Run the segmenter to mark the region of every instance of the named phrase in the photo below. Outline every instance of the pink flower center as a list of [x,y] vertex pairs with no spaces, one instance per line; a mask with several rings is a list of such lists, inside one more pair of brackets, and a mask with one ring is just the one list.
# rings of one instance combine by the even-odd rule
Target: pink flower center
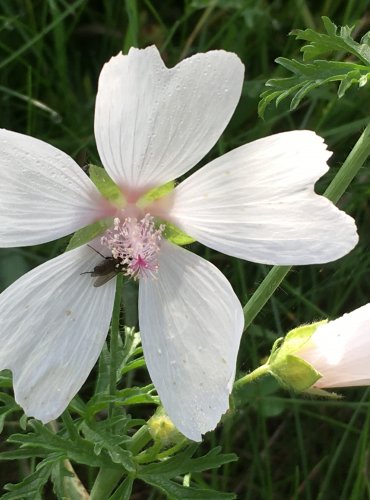
[[115,218],[113,228],[106,231],[104,235],[101,239],[101,243],[106,246],[111,250],[113,258],[117,261],[117,265],[122,267],[124,274],[135,279],[154,276],[159,268],[158,261],[158,256],[160,248],[160,243],[165,226],[161,225],[156,229],[154,219],[150,214],[146,214],[141,220],[131,217],[127,217],[123,219]]

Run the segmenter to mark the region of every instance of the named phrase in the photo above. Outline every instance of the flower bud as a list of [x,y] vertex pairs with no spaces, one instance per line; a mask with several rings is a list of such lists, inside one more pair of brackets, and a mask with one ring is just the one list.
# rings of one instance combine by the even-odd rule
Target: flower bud
[[327,388],[370,385],[370,304],[366,304],[350,313],[345,314],[338,319],[321,324],[317,327],[306,343],[301,345],[295,354],[303,360],[313,366],[320,372],[321,376],[313,386],[318,389]]
[[149,419],[147,424],[151,435],[154,441],[162,443],[162,448],[184,439],[184,437],[177,429],[162,407],[160,407],[153,416]]
[[298,355],[299,350],[310,341],[311,337],[317,328],[326,321],[301,326],[292,330],[286,335],[285,339],[278,339],[273,346],[271,354],[267,362],[268,370],[283,386],[298,392],[305,391],[314,385],[321,377],[321,373],[312,365]]
[[333,321],[323,321],[309,325],[301,326],[289,332],[286,337],[275,342],[269,359],[267,363],[267,371],[273,375],[281,384],[295,391],[303,392],[332,397],[337,395],[322,390],[326,388],[370,385],[370,303],[364,306]]

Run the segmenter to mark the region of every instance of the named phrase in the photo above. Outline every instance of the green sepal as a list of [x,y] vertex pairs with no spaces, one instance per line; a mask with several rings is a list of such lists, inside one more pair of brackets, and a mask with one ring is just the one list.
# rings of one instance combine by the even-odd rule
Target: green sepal
[[166,183],[159,187],[156,187],[148,192],[140,198],[139,203],[140,206],[144,206],[170,193],[175,187],[175,183],[173,180]]
[[[166,221],[159,220],[158,222],[165,224],[165,229],[163,234],[164,238],[177,245],[181,246],[185,245],[190,244],[197,241],[182,231],[173,224]],[[175,181],[170,181],[165,184],[159,187],[153,189],[140,198],[138,205],[143,208],[147,205],[154,201],[159,199],[167,195],[172,192],[175,187]]]
[[290,354],[291,353],[295,352],[303,347],[305,343],[309,340],[318,327],[323,324],[327,323],[327,319],[320,321],[305,325],[302,325],[288,332],[285,338],[284,344],[285,344],[284,348],[289,350]]
[[269,359],[268,364],[270,364],[276,360],[290,354],[294,354],[304,346],[309,340],[313,334],[316,330],[318,326],[327,322],[327,320],[323,320],[321,321],[306,325],[302,325],[288,332],[281,345],[277,343],[282,340],[280,339],[277,340],[274,345]]
[[164,222],[165,226],[165,231],[164,229],[163,235],[166,239],[173,243],[177,245],[182,246],[193,243],[197,241],[182,231],[174,225],[168,222]]
[[279,339],[274,343],[271,354],[267,363],[270,373],[284,386],[298,392],[306,391],[318,380],[323,376],[310,364],[295,354],[310,340],[310,338],[319,326],[327,322],[327,320],[323,320],[315,323],[300,326],[288,332],[283,342]]
[[276,339],[272,347],[271,352],[266,364],[269,365],[271,361],[275,358],[284,341],[284,337],[279,337],[281,338]]
[[90,178],[102,195],[105,198],[114,204],[118,206],[123,206],[125,202],[125,198],[120,189],[109,176],[103,168],[90,164],[89,167],[89,174]]
[[302,392],[308,389],[318,380],[323,376],[311,365],[302,359],[294,355],[288,354],[278,362],[270,364],[270,373],[285,386],[297,392]]
[[110,216],[110,218],[103,219],[81,229],[75,232],[71,238],[65,251],[69,251],[79,247],[89,242],[95,238],[103,234],[107,229],[113,225],[113,220]]
[[327,399],[332,399],[336,400],[344,398],[343,397],[343,396],[334,392],[330,392],[326,390],[318,388],[313,388],[313,387],[306,390],[305,393],[316,397],[321,397]]

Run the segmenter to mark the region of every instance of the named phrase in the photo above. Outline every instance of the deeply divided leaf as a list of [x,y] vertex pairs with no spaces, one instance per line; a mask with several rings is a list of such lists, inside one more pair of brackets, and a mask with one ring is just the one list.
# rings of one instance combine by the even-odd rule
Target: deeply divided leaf
[[[368,32],[362,39],[360,44],[351,37],[352,28],[346,26],[339,28],[326,17],[322,17],[327,34],[318,33],[312,29],[296,30],[291,33],[298,39],[306,41],[310,43],[302,47],[303,57],[303,63],[297,60],[280,57],[276,59],[277,63],[284,67],[294,75],[289,77],[271,79],[266,82],[266,86],[271,88],[262,93],[258,109],[259,115],[263,117],[267,106],[275,100],[277,106],[283,99],[291,98],[290,110],[294,110],[307,95],[316,89],[334,82],[340,83],[337,93],[339,99],[343,97],[347,90],[354,85],[361,87],[367,84],[370,78],[370,38]],[[322,58],[336,52],[334,60],[327,60]],[[348,56],[355,57],[355,61],[348,61]],[[337,58],[345,60],[339,62]]]

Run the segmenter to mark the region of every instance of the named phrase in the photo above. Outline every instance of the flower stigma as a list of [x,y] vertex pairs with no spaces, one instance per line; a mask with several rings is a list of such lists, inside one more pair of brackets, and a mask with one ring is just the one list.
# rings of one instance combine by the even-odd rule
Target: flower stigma
[[136,280],[142,278],[155,277],[159,267],[158,260],[158,256],[160,249],[160,244],[165,227],[162,223],[158,228],[155,225],[154,217],[147,213],[141,220],[134,217],[125,217],[123,220],[118,217],[114,218],[114,224],[113,228],[107,230],[101,240],[102,245],[107,247],[112,251],[112,256],[117,262],[117,268],[122,267],[124,274]]

